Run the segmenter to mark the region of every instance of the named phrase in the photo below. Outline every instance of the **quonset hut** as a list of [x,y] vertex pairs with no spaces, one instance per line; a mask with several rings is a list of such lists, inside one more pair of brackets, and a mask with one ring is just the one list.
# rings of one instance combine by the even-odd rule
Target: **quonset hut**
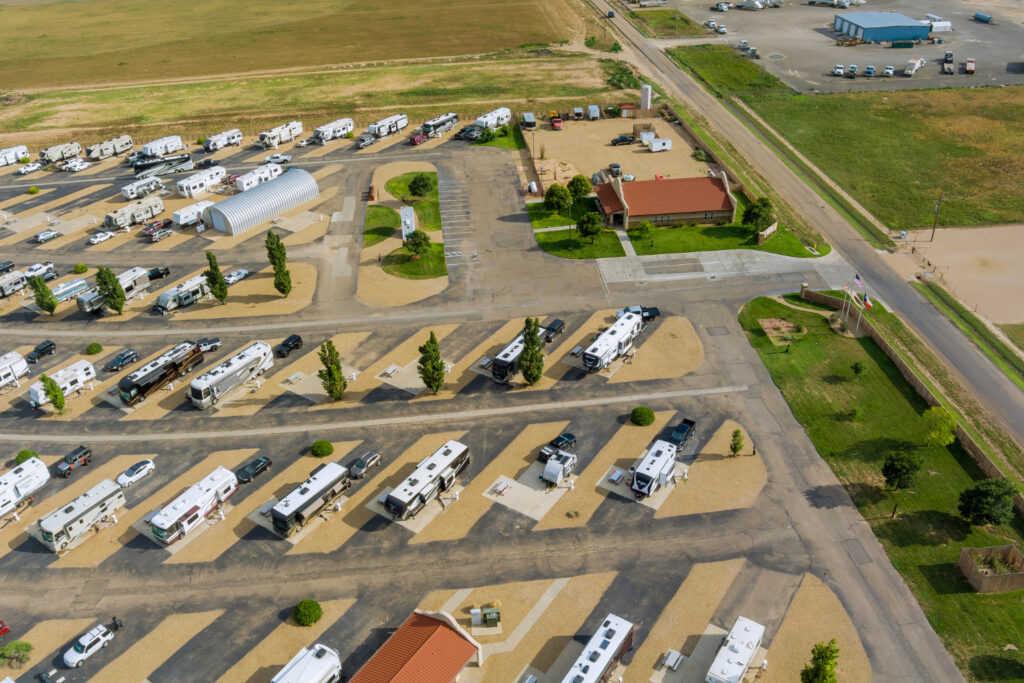
[[233,235],[242,233],[284,212],[319,196],[319,188],[312,175],[301,169],[291,169],[285,173],[250,190],[235,195],[209,207],[204,210],[202,219],[205,226]]

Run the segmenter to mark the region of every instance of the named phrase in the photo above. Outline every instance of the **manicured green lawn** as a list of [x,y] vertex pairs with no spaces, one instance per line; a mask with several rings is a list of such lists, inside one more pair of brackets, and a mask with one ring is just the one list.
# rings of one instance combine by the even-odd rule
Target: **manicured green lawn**
[[[921,416],[927,407],[872,340],[844,338],[831,331],[821,314],[797,311],[763,297],[749,302],[739,315],[740,323],[807,434],[843,484],[885,548],[891,560],[918,599],[930,621],[968,679],[992,681],[1024,679],[1024,651],[1003,651],[1003,645],[1024,641],[1024,603],[1019,593],[981,595],[974,593],[956,566],[960,548],[1024,543],[1024,524],[1018,516],[1008,525],[986,528],[970,527],[955,511],[959,494],[984,476],[959,446],[937,447],[926,445],[927,429]],[[915,450],[926,461],[913,490],[894,493],[885,489],[879,469],[887,453],[900,448]],[[806,331],[787,353],[772,344],[758,323],[761,318],[780,318],[799,324]],[[866,367],[859,376],[851,368],[858,361]],[[900,506],[896,519],[890,518],[894,505]]]
[[545,208],[543,202],[537,202],[526,205],[533,229],[539,229],[569,225],[573,223],[570,213],[572,211],[577,218],[588,212],[597,212],[596,198],[590,197],[586,198],[572,210],[558,212]]
[[396,234],[396,230],[400,227],[400,218],[398,213],[389,207],[379,206],[370,206],[367,210],[366,221],[363,233],[364,237],[363,247],[370,247]]
[[596,236],[592,245],[589,239],[580,238],[577,230],[573,229],[571,240],[569,234],[571,230],[563,230],[548,232],[538,232],[534,233],[540,247],[548,253],[565,258],[582,259],[589,259],[624,256],[625,254],[616,234],[612,231],[604,231]]
[[507,125],[508,133],[505,135],[500,135],[501,131],[495,131],[495,135],[494,139],[488,142],[475,141],[470,144],[477,146],[488,146],[499,147],[514,151],[525,149],[526,145],[521,131],[519,127],[515,125]]
[[630,11],[628,17],[641,31],[652,37],[700,36],[705,34],[705,30],[694,22],[690,18],[678,11],[669,9]]
[[688,69],[723,94],[738,91],[748,91],[758,89],[762,86],[769,90],[780,89],[788,91],[785,85],[774,76],[764,71],[756,61],[743,56],[738,51],[727,45],[715,44],[681,46],[665,51],[669,56],[682,66]]
[[[428,232],[442,229],[441,222],[437,184],[437,173],[411,172],[394,177],[385,183],[385,188],[392,196],[413,206],[416,214],[417,224],[416,228]],[[419,198],[411,194],[409,190],[409,184],[416,175],[426,175],[431,179],[432,189],[425,197]]]
[[1002,330],[1019,349],[1024,350],[1024,324],[1018,323],[1016,324],[1004,324],[999,326]]
[[414,259],[412,254],[404,247],[400,247],[384,257],[383,262],[383,269],[390,274],[409,279],[428,279],[447,275],[443,243],[432,243],[429,250],[418,259]]
[[747,226],[727,225],[725,226],[687,226],[660,228],[654,228],[647,239],[638,239],[634,233],[630,233],[630,238],[638,254],[658,254],[733,249],[752,249],[798,257],[810,257],[814,255],[806,250],[796,237],[787,231],[781,230],[771,237],[762,245],[757,244],[756,230]]

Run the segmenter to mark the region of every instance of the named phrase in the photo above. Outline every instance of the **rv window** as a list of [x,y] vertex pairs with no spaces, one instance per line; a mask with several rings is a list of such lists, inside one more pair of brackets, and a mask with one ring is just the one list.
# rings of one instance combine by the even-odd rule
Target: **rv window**
[[185,522],[186,525],[191,525],[198,521],[199,516],[198,513],[197,513],[188,518]]

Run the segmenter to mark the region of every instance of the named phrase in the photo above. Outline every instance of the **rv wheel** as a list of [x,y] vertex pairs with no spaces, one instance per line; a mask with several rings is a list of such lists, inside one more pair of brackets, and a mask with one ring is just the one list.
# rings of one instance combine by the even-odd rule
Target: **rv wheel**
[[60,546],[61,551],[62,550],[66,549],[66,548],[68,544],[67,542],[62,542]]

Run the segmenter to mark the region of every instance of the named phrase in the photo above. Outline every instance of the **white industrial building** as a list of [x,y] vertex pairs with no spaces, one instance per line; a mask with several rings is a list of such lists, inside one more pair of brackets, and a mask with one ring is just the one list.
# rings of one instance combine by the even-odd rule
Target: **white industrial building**
[[293,169],[252,189],[235,195],[204,210],[203,221],[206,226],[233,235],[244,232],[284,212],[319,196],[319,189],[315,179],[307,171],[300,169]]

